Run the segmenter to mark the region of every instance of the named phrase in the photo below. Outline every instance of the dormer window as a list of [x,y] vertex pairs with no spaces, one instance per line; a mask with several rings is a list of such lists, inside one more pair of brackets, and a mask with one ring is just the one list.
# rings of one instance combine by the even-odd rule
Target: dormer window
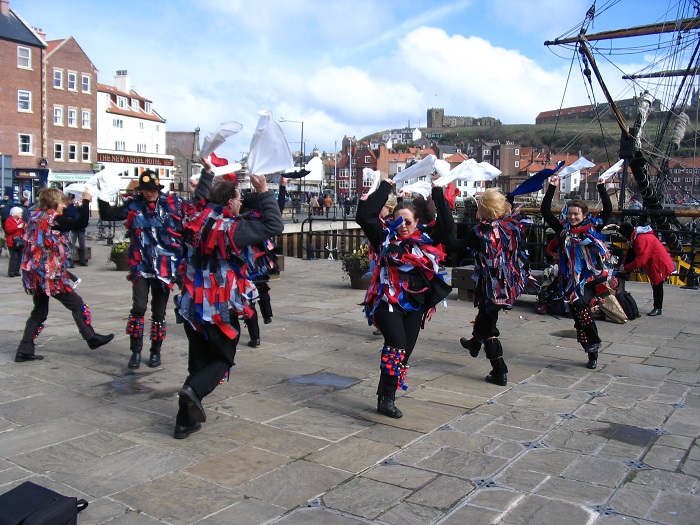
[[122,96],[118,96],[117,99],[117,103],[118,107],[122,109],[126,109],[127,107],[127,98]]
[[145,102],[145,106],[144,110],[145,112],[150,114],[151,112],[151,103],[149,102]]
[[137,99],[132,99],[131,104],[132,110],[134,111],[138,111],[139,109],[139,100]]

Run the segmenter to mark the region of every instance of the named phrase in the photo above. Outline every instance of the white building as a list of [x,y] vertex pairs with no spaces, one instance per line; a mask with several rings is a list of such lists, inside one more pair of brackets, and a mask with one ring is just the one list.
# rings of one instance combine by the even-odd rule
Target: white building
[[576,171],[567,177],[563,178],[560,182],[560,195],[569,195],[573,193],[579,193],[581,184],[581,171]]
[[166,191],[173,189],[174,175],[174,156],[166,154],[166,121],[153,109],[151,100],[140,95],[131,89],[127,70],[118,71],[114,78],[114,86],[97,83],[97,162],[123,178],[123,190],[132,189],[137,183],[139,174],[149,168],[159,174],[160,181]]

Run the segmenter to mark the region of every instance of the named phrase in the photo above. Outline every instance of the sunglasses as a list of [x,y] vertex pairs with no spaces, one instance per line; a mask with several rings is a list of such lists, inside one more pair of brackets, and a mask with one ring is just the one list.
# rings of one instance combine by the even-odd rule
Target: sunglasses
[[404,218],[403,224],[404,226],[409,227],[416,221],[405,220]]

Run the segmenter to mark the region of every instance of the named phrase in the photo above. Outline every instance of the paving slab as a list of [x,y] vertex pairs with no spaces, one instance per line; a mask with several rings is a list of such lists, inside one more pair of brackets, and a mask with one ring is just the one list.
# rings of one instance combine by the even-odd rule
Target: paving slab
[[[181,441],[172,438],[178,391],[187,373],[187,339],[170,311],[162,367],[127,370],[128,338],[123,332],[130,307],[130,285],[106,258],[110,247],[92,240],[93,258],[89,267],[75,269],[83,280],[78,291],[91,307],[96,328],[116,334],[112,343],[92,352],[79,337],[68,311],[56,304],[36,345],[46,359],[36,363],[13,363],[14,352],[32,302],[16,280],[0,277],[4,305],[0,341],[0,494],[27,480],[91,501],[80,517],[80,524],[140,525],[171,524],[227,525],[264,523],[352,525],[371,522],[390,524],[593,524],[598,525],[694,523],[700,503],[700,353],[698,349],[700,302],[698,292],[666,286],[663,317],[643,317],[622,325],[599,321],[603,345],[597,370],[588,370],[570,318],[537,315],[532,296],[525,296],[499,321],[510,383],[502,388],[483,381],[491,366],[485,358],[472,359],[458,344],[459,337],[469,334],[476,310],[453,292],[420,334],[407,380],[409,389],[396,397],[404,417],[396,421],[376,413],[376,387],[381,337],[374,336],[361,313],[362,292],[350,288],[337,261],[287,259],[282,277],[271,281],[274,321],[261,327],[261,346],[247,348],[245,329],[230,379],[203,401],[208,418],[200,431]],[[648,284],[629,282],[626,287],[646,309],[652,293]]]

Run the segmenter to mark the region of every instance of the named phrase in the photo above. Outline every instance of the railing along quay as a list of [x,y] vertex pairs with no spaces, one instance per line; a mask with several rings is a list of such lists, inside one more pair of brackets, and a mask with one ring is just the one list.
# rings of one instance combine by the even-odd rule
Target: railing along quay
[[[354,219],[354,212],[346,215],[341,206],[333,206],[328,209],[320,208],[292,215],[293,222],[301,222],[298,228],[289,228],[275,240],[282,254],[292,257],[306,259],[332,259],[337,260],[345,254],[358,250],[366,238]],[[669,250],[679,271],[671,278],[669,283],[695,289],[700,275],[700,262],[697,257],[700,244],[700,234],[695,227],[700,217],[700,210],[614,210],[612,222],[619,223],[626,221],[645,223],[655,214],[672,214],[679,218],[693,219],[686,229],[673,231],[683,239],[682,251]],[[534,221],[524,229],[523,238],[530,255],[530,265],[532,270],[543,270],[553,264],[553,258],[545,252],[547,245],[553,236],[553,232],[543,220],[538,208],[520,208],[521,215]],[[455,218],[455,235],[462,238],[477,222],[474,216],[465,215]],[[609,241],[618,257],[625,257],[629,246],[621,236],[613,235]],[[469,254],[450,253],[447,266],[460,266],[471,263]],[[554,215],[559,215],[562,210],[553,208]],[[654,230],[663,238],[664,230]],[[636,274],[637,280],[645,280],[643,276]]]

